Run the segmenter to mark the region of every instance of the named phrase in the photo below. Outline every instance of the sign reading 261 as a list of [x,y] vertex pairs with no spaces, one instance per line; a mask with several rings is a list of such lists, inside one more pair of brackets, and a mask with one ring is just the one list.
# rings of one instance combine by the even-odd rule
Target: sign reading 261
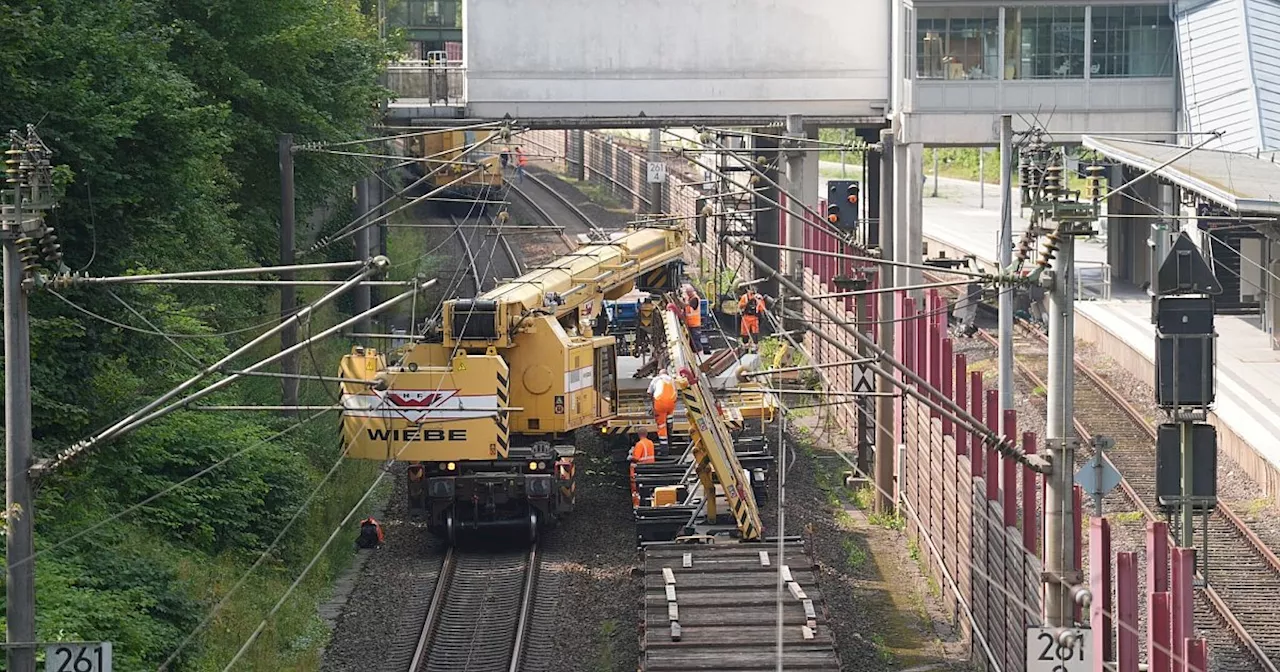
[[1074,640],[1070,646],[1059,645],[1058,628],[1032,627],[1027,629],[1026,643],[1027,649],[1026,666],[1027,672],[1091,672],[1093,663],[1092,632],[1088,630],[1073,629]]
[[63,643],[47,645],[45,649],[46,657],[45,672],[112,672],[112,642],[101,643]]

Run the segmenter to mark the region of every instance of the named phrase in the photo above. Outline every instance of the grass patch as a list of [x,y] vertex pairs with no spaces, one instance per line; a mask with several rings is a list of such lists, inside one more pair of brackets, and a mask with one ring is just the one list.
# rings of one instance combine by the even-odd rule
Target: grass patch
[[868,485],[859,488],[854,491],[852,498],[854,504],[859,510],[869,511],[874,507],[875,495],[875,491],[873,487]]
[[1113,514],[1109,517],[1112,523],[1135,523],[1144,520],[1145,516],[1141,511],[1128,511]]
[[1256,516],[1262,513],[1269,507],[1271,503],[1270,499],[1264,497],[1251,500],[1243,505],[1242,509],[1247,515]]
[[614,670],[614,648],[613,639],[618,630],[618,623],[611,619],[607,619],[601,622],[599,635],[600,645],[600,652],[597,658],[597,669],[604,670]]
[[[572,185],[592,203],[607,210],[630,214],[631,208],[623,204],[619,196],[614,194],[609,187],[604,186],[587,181],[582,181],[561,176],[563,181]],[[630,199],[630,194],[624,193],[623,198]]]
[[868,558],[867,552],[853,539],[847,538],[843,540],[842,545],[846,555],[846,564],[851,569],[856,570],[862,567],[866,562]]
[[875,649],[877,659],[884,664],[892,664],[895,658],[892,649],[887,645],[885,637],[880,634],[875,634],[870,638]]
[[1044,397],[1047,395],[1047,391],[1045,387],[1041,386],[1036,386],[1032,391],[1032,395],[1040,397]]
[[900,531],[905,529],[905,518],[896,512],[889,513],[872,513],[868,515],[868,520],[871,524],[892,530]]

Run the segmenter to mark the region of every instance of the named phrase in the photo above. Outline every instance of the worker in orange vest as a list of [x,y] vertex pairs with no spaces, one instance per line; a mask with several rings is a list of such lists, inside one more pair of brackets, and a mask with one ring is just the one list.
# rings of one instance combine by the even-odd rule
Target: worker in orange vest
[[676,389],[674,380],[666,371],[661,371],[654,377],[649,386],[648,391],[653,400],[653,409],[657,425],[657,431],[660,443],[665,451],[669,447],[667,426],[670,415],[674,413],[676,401]]
[[526,155],[523,153],[521,145],[515,148],[516,162],[516,171],[517,183],[522,183],[528,159]]
[[758,295],[753,286],[748,286],[746,293],[739,299],[739,308],[741,319],[740,329],[743,343],[748,344],[752,352],[756,350],[755,340],[758,334],[760,317],[765,313],[765,302],[762,296]]
[[685,324],[689,331],[692,345],[696,349],[701,349],[704,355],[711,355],[709,343],[704,337],[701,330],[702,322],[701,300],[695,292],[688,299],[688,303],[685,309]]
[[655,448],[653,443],[648,437],[647,430],[638,432],[638,439],[629,453],[628,458],[630,465],[630,478],[633,506],[639,506],[639,497],[636,476],[636,464],[651,464],[655,462]]
[[366,549],[380,547],[384,541],[384,533],[382,527],[378,521],[371,516],[362,520],[360,524],[360,530],[357,540],[357,547]]

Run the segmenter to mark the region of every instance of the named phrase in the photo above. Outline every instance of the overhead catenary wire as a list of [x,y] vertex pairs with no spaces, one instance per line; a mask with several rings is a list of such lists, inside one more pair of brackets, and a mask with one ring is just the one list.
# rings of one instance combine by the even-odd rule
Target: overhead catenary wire
[[[373,206],[366,212],[362,213],[353,220],[328,236],[318,241],[305,251],[299,250],[300,255],[312,253],[336,241],[330,239],[340,239],[351,233],[360,230],[404,209],[403,207],[370,221],[370,216],[396,199],[405,195],[410,190],[426,182],[446,168],[450,164],[442,164],[428,171],[421,177],[393,193],[381,202]],[[488,137],[458,148],[435,153],[424,158],[425,163],[430,158],[457,151],[459,158],[467,155],[494,140],[496,136],[492,135]],[[412,205],[435,194],[443,189],[438,189],[414,200],[407,205]],[[444,186],[452,186],[459,179]],[[470,175],[465,175],[461,180]]]
[[[969,604],[965,601],[957,580],[942,563],[942,557],[931,536],[908,501],[904,501],[907,512],[916,523],[938,565],[942,570],[947,583],[974,629],[992,665],[999,665]],[[967,557],[958,557],[957,562],[990,587],[999,591],[1010,601],[1034,618],[1040,618],[1040,608],[1027,603],[1007,588],[1004,578],[994,577]],[[1000,528],[1010,544],[1022,544],[1014,530],[1001,524]],[[857,473],[861,473],[855,463],[851,461],[845,451],[833,450],[835,454]],[[1157,643],[1158,650],[1168,654],[1176,662],[1183,660],[1182,654]],[[873,413],[868,419],[875,431],[892,433],[891,429],[882,427]],[[886,492],[876,484],[873,479],[868,478],[868,485],[891,499],[895,497],[894,493]],[[801,344],[792,342],[797,350],[812,360],[812,355]],[[1105,612],[1120,627],[1117,611]],[[985,515],[995,521],[999,517],[996,512],[988,510]],[[1132,628],[1128,631],[1141,638],[1143,634]],[[830,405],[847,405],[851,401],[841,401]],[[824,374],[819,370],[818,375],[825,380]],[[786,408],[798,408],[793,405]]]
[[[904,381],[900,381],[886,369],[874,364],[865,365],[874,373],[883,377],[908,395],[916,398],[938,412],[945,418],[968,428],[1003,455],[1009,456],[1041,473],[1048,473],[1050,468],[1047,462],[1039,456],[1029,456],[988,428],[982,422],[931,385],[913,370],[899,362],[864,333],[851,327],[820,302],[809,299],[808,303],[854,337],[890,368],[900,372],[916,386],[909,385]],[[794,283],[745,249],[742,243],[731,240],[728,244],[791,292],[801,296],[806,296]],[[814,332],[851,357],[857,357],[859,353],[833,337],[820,331]],[[927,394],[920,392],[917,387],[937,396],[943,402],[936,402]]]
[[[414,137],[418,137],[452,131],[460,131],[487,128],[498,128],[510,122],[502,121],[496,121],[453,127],[425,127],[420,130],[388,136],[380,136],[369,138],[329,143],[307,144],[298,145],[297,149],[301,151],[322,151],[337,147],[370,144]],[[385,127],[395,130],[406,127]]]
[[336,299],[364,279],[384,268],[387,263],[383,257],[379,263],[370,262],[343,285],[325,294],[307,307],[291,316],[209,366],[146,405],[105,429],[71,446],[33,468],[39,473],[55,469],[95,446],[118,435],[126,428],[136,426],[136,421],[173,399],[219,371],[237,357],[260,345],[273,336],[277,334],[293,321],[298,321],[318,308]]

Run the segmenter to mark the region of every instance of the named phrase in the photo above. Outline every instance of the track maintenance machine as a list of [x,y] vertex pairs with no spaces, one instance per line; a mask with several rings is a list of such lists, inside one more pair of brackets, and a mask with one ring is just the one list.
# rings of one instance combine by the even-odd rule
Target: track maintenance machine
[[440,332],[427,342],[413,343],[399,358],[357,347],[341,361],[344,443],[352,458],[405,462],[409,511],[426,518],[432,531],[453,543],[461,533],[515,526],[533,539],[541,528],[574,508],[574,432],[614,416],[618,403],[615,337],[591,332],[604,300],[618,298],[636,288],[652,292],[675,289],[680,281],[685,232],[672,228],[637,228],[616,234],[606,242],[592,243],[475,298],[456,298],[444,302]]
[[[734,436],[734,429],[741,429],[745,418],[757,418],[764,422],[771,420],[777,406],[775,398],[757,383],[737,383],[737,375],[730,375],[717,385],[706,369],[714,357],[701,362],[680,317],[668,307],[655,316],[655,368],[674,376],[687,424],[688,443],[683,450],[651,464],[637,465],[637,485],[641,501],[635,511],[641,543],[693,537],[720,537],[725,533],[744,541],[759,541],[764,531],[756,495],[764,495],[764,480],[773,460],[765,445],[755,439],[741,440]],[[731,517],[728,525],[721,524],[718,508],[722,500]],[[723,384],[724,380],[735,381],[731,386]]]

